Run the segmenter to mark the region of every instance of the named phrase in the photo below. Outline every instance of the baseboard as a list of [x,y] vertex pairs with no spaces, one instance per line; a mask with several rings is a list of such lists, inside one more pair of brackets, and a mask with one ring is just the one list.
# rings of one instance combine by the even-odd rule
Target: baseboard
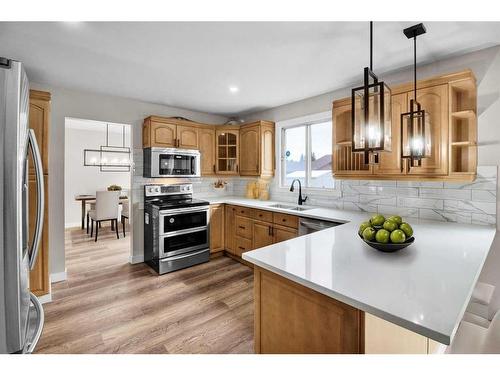
[[72,228],[81,228],[81,222],[76,222],[72,223],[65,223],[65,229]]
[[51,293],[48,294],[40,296],[37,296],[37,298],[41,304],[43,304],[48,303],[52,301],[51,294]]
[[144,262],[144,256],[142,255],[132,255],[134,256],[129,256],[129,263],[133,264],[142,263]]
[[50,274],[50,281],[51,283],[55,283],[59,282],[64,281],[67,279],[67,274],[66,269],[64,272],[54,273]]

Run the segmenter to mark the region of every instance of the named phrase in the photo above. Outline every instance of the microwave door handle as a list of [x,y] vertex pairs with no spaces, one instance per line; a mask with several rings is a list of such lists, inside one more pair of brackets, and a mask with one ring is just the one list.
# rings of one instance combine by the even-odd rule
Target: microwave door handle
[[28,132],[29,146],[32,153],[36,176],[37,188],[37,204],[35,228],[31,248],[29,252],[30,255],[29,264],[31,270],[33,269],[38,255],[42,235],[43,227],[43,219],[45,202],[44,199],[44,184],[43,167],[41,157],[34,130],[30,128]]

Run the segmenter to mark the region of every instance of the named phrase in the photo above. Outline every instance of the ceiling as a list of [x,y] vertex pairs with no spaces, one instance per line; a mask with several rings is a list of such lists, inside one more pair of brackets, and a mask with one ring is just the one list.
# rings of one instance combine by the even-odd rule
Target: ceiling
[[[16,59],[25,63],[30,80],[56,86],[118,96],[223,115],[232,115],[257,111],[292,102],[348,86],[361,79],[362,68],[369,63],[369,43],[368,22],[106,22],[99,23],[87,22],[0,22],[0,55]],[[500,44],[500,22],[430,22],[425,24],[428,33],[418,38],[418,61],[431,62],[447,56],[459,54]],[[381,73],[412,65],[412,43],[402,34],[403,28],[410,26],[415,22],[375,22],[374,27],[374,71]],[[230,92],[231,85],[240,90],[235,93]]]

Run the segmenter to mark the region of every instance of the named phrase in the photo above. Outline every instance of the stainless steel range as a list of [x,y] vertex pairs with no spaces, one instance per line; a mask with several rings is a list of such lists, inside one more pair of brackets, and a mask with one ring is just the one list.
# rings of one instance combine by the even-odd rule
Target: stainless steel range
[[192,198],[192,184],[168,184],[156,185],[145,185],[144,196],[144,261],[160,274],[166,273],[208,261],[210,253],[209,246],[209,202]]

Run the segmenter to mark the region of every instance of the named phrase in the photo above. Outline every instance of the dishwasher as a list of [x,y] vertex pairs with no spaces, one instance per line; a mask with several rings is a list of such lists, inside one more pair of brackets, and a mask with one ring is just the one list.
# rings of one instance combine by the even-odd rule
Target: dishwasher
[[343,224],[343,223],[336,222],[316,219],[304,218],[300,217],[299,220],[299,224],[298,235],[300,236],[304,235],[325,229]]

